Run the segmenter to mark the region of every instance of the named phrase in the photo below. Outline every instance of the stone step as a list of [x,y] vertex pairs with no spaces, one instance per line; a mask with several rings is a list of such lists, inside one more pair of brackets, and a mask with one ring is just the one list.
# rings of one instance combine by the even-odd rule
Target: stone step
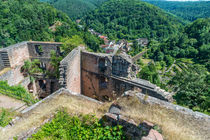
[[1,56],[8,56],[8,54],[6,52],[5,54],[1,54]]
[[9,59],[7,58],[2,58],[2,60],[8,60],[9,62]]
[[6,52],[0,52],[0,54],[9,54]]
[[20,107],[15,109],[14,111],[19,112],[23,111],[24,109],[28,107],[25,103],[24,105]]

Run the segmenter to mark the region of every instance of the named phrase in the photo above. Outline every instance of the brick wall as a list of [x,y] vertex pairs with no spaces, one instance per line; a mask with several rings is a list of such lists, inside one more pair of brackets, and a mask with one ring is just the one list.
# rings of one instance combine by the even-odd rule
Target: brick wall
[[1,51],[5,51],[7,52],[10,63],[10,67],[15,68],[17,66],[23,65],[25,60],[29,59],[29,53],[28,49],[27,42],[21,42],[23,43],[19,43],[8,47],[1,50]]
[[105,101],[117,98],[118,97],[126,91],[134,88],[133,86],[129,84],[124,81],[118,80],[112,78],[112,57],[111,55],[103,54],[98,54],[86,52],[82,52],[81,54],[82,80],[81,78],[82,84],[82,94],[83,94],[89,97],[100,100]]
[[61,86],[66,88],[75,93],[81,94],[81,60],[80,49],[79,47],[75,49],[70,53],[61,61],[60,66],[60,78],[59,82]]
[[60,55],[60,47],[58,47],[62,44],[61,43],[51,42],[40,42],[30,41],[32,42],[28,42],[28,46],[30,58],[33,59],[38,59],[42,62],[46,64],[48,64],[50,60],[51,55],[51,51],[54,51],[58,54],[56,55]]
[[82,84],[82,94],[83,94],[92,98],[100,100],[110,100],[115,99],[120,96],[126,91],[131,90],[136,90],[145,94],[164,100],[168,100],[168,94],[164,94],[164,92],[158,91],[156,90],[156,86],[145,80],[143,80],[135,78],[136,72],[138,68],[134,65],[129,57],[121,55],[117,56],[113,56],[111,55],[86,52],[82,52],[81,55],[81,64],[82,80],[81,78]]
[[81,68],[82,76],[82,94],[83,94],[89,97],[100,100],[104,100],[109,98],[113,98],[114,95],[113,92],[114,85],[113,84],[112,79],[109,78],[104,76],[104,75],[100,70],[99,65],[100,59],[104,59],[105,58],[102,54],[102,56],[93,54],[93,53],[82,52],[81,59],[81,64],[82,70]]

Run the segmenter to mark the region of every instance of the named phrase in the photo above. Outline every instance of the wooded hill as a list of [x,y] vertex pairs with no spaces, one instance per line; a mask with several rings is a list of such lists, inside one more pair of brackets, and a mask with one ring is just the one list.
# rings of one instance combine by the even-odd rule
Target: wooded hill
[[99,6],[99,5],[105,1],[107,0],[41,0],[47,2],[54,6],[55,8],[60,10],[64,12],[72,19],[74,19],[74,20],[83,16],[89,12],[93,10]]
[[151,44],[151,52],[149,52],[151,58],[157,61],[161,61],[165,59],[166,57],[167,56],[175,58],[191,58],[197,63],[204,64],[210,71],[210,65],[209,61],[210,57],[210,18],[206,18],[208,19],[199,19],[194,22],[191,24],[187,25],[184,29],[184,31],[172,37],[171,37],[165,41],[161,42],[159,45]]
[[147,2],[157,6],[165,10],[166,11],[171,13],[177,16],[177,17],[181,17],[183,19],[188,22],[191,22],[199,18],[209,18],[210,16],[210,1],[190,2],[183,2],[167,1],[163,1],[145,0],[143,1],[147,1]]
[[144,37],[149,39],[154,38],[158,40],[169,37],[169,36],[177,33],[181,26],[178,20],[165,12],[159,8],[148,3],[137,0],[110,0],[105,2],[98,8],[89,14],[83,19],[84,23],[97,31],[101,33],[107,34],[111,39],[126,39],[131,40],[137,38]]

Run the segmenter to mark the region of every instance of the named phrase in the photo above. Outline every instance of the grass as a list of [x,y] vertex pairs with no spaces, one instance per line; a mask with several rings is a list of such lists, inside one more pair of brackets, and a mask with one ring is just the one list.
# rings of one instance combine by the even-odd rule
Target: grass
[[16,86],[9,86],[7,82],[5,81],[0,81],[0,93],[16,99],[21,100],[25,102],[29,105],[34,103],[37,101],[35,100],[34,100],[32,95],[25,90],[27,89],[25,89],[21,86],[20,85]]
[[144,65],[148,65],[148,63],[149,63],[153,60],[151,59],[141,59],[144,64]]
[[2,109],[4,108],[0,109],[0,126],[3,127],[7,126],[9,123],[13,118],[15,114],[14,112],[10,112],[12,111],[8,109]]

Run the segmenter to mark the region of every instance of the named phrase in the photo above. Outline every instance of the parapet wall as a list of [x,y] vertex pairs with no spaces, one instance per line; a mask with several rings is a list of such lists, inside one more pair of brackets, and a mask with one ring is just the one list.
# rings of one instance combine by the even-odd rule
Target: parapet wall
[[60,63],[60,77],[59,82],[61,86],[62,87],[66,88],[72,92],[76,93],[81,94],[81,58],[80,47],[77,48],[71,51]]
[[[124,94],[124,98],[123,98],[118,101],[120,105],[124,106],[123,111],[124,109],[124,115],[132,117],[136,116],[140,117],[137,119],[147,118],[148,121],[158,124],[161,126],[165,135],[172,135],[167,138],[165,139],[184,139],[183,137],[185,137],[185,139],[193,140],[209,140],[210,138],[210,116],[204,114],[199,112],[195,112],[187,108],[167,102],[160,100],[156,98],[145,95],[141,93],[136,93],[132,91],[129,91]],[[125,106],[126,103],[126,108]]]

